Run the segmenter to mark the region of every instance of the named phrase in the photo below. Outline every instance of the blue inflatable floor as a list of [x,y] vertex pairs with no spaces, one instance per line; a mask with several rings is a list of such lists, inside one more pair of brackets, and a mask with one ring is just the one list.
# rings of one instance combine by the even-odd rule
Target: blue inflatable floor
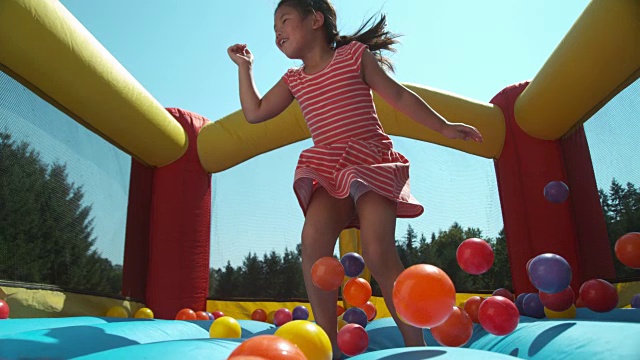
[[[277,329],[272,325],[248,320],[239,321],[242,328],[242,339],[210,339],[208,331],[211,321],[186,321],[122,319],[91,317],[74,318],[12,319],[0,321],[0,359],[36,358],[59,359],[194,359],[225,360],[241,341],[256,335],[271,334]],[[620,309],[604,314],[595,313],[585,309],[579,309],[576,319],[551,320],[522,317],[517,329],[509,335],[500,337],[489,334],[476,324],[472,339],[462,348],[439,347],[427,329],[425,335],[428,346],[419,348],[404,348],[398,329],[390,318],[375,320],[366,326],[370,339],[369,347],[365,353],[351,358],[355,360],[470,359],[505,359],[509,358],[540,359],[640,359],[640,309]]]

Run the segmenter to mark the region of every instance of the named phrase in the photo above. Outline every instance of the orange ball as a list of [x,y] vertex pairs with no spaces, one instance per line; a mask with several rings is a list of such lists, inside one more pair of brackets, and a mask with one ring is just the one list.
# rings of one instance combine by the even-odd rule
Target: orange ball
[[617,240],[615,246],[614,250],[617,257],[622,263],[628,267],[635,269],[640,269],[640,232],[632,232],[624,235]]
[[372,293],[372,289],[369,282],[364,279],[360,278],[353,278],[346,282],[344,286],[342,294],[344,299],[350,304],[354,306],[359,307],[365,304],[371,297]]
[[469,316],[474,323],[479,323],[478,314],[479,308],[482,303],[485,299],[481,297],[477,296],[472,296],[465,302],[464,307],[463,307],[465,311]]
[[252,317],[251,315],[252,320],[264,322],[268,321],[267,320],[267,313],[262,309],[257,309],[252,312]]
[[242,342],[230,355],[228,360],[239,360],[247,356],[256,356],[262,359],[271,360],[307,360],[307,358],[299,347],[290,341],[275,335],[259,335],[248,339]]
[[195,311],[196,320],[210,320],[208,314],[204,311],[197,311],[196,313]]
[[435,340],[440,344],[444,346],[457,347],[461,346],[467,343],[471,337],[473,332],[473,323],[469,315],[463,310],[455,306],[450,316],[440,325],[431,328],[431,332]]
[[343,266],[340,261],[332,257],[322,257],[316,261],[312,267],[311,274],[313,284],[323,290],[330,291],[338,289],[342,284],[345,275]]
[[398,315],[407,323],[416,327],[427,328],[436,326],[444,322],[452,312],[455,304],[455,288],[452,281],[446,273],[438,267],[427,264],[418,264],[405,269],[397,278],[394,285],[392,297]]
[[193,310],[188,308],[184,308],[178,312],[175,319],[178,320],[196,320],[196,314]]
[[361,306],[357,306],[360,308],[366,313],[368,321],[372,321],[375,317],[377,313],[377,310],[375,306],[372,302],[368,301],[366,303]]

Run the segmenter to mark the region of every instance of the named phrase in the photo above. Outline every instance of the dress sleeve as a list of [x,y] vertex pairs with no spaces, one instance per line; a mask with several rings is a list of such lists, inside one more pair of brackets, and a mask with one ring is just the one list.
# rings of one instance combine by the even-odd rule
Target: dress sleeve
[[350,48],[350,53],[352,58],[355,65],[356,70],[359,72],[361,69],[361,64],[362,56],[365,50],[368,49],[368,46],[360,42],[354,41],[349,44]]

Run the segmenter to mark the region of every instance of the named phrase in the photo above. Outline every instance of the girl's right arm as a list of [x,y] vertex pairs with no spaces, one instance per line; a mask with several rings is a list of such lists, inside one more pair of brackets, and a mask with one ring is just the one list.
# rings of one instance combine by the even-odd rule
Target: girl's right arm
[[238,65],[239,79],[239,90],[242,110],[248,122],[253,124],[265,121],[274,117],[283,111],[290,105],[294,98],[285,82],[281,79],[261,98],[256,88],[252,72],[253,56],[245,44],[237,44],[228,48],[227,52],[233,62]]

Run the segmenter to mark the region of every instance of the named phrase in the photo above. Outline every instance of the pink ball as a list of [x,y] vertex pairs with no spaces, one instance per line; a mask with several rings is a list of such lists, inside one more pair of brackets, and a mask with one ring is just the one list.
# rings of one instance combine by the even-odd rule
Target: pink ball
[[492,296],[483,301],[479,308],[478,315],[479,321],[482,327],[488,332],[494,335],[499,336],[506,335],[515,330],[519,322],[519,313],[515,303],[501,296]]
[[345,354],[349,356],[354,356],[363,353],[367,349],[369,342],[368,334],[361,325],[351,323],[346,325],[338,332],[337,339],[339,349]]
[[214,320],[219,318],[225,316],[223,312],[219,311],[215,311],[212,313]]
[[616,289],[607,281],[600,279],[591,279],[582,284],[579,291],[579,296],[585,307],[596,312],[607,312],[616,308],[618,301],[618,294]]
[[494,254],[490,245],[484,240],[476,238],[469,238],[460,244],[456,252],[456,256],[459,266],[466,272],[473,275],[479,275],[484,273],[490,269],[494,261]]
[[291,311],[285,308],[281,308],[276,311],[276,312],[274,316],[274,324],[277,326],[281,326],[288,322],[292,321],[292,316],[293,318]]

